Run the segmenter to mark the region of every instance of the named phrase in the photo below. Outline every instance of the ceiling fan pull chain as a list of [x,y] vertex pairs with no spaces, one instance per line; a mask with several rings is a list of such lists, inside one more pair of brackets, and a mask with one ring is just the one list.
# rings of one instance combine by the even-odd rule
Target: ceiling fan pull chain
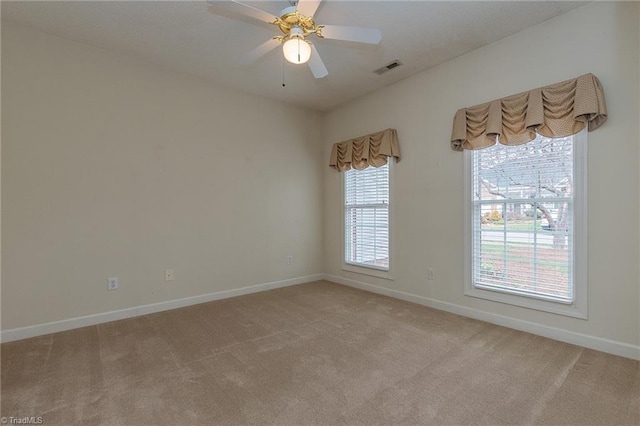
[[283,56],[282,59],[282,87],[284,88],[286,86],[285,81],[285,60]]

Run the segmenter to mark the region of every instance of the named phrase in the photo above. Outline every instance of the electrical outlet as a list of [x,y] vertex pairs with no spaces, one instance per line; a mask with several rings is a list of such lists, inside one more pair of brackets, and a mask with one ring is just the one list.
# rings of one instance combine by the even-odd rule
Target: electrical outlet
[[114,290],[118,289],[119,285],[119,282],[118,277],[109,277],[108,280],[108,290]]
[[427,271],[427,279],[430,280],[435,280],[435,272],[433,268],[428,268]]
[[173,281],[175,276],[174,274],[174,270],[172,269],[169,269],[165,270],[165,281]]
[[294,256],[292,255],[288,255],[286,258],[286,264],[288,265],[292,265],[294,262]]

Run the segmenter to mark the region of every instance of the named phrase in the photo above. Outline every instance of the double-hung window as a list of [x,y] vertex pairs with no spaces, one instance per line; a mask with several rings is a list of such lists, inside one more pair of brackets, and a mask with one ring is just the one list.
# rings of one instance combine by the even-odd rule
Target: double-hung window
[[576,317],[586,318],[586,179],[586,131],[577,135],[559,138],[547,138],[539,136],[533,141],[517,146],[495,145],[489,148],[466,152],[467,221],[467,275],[466,294],[483,298]]
[[389,271],[390,264],[389,235],[389,199],[390,191],[389,182],[390,166],[389,161],[386,165],[379,167],[369,167],[363,170],[350,169],[344,173],[344,261],[346,265],[354,265],[380,271]]

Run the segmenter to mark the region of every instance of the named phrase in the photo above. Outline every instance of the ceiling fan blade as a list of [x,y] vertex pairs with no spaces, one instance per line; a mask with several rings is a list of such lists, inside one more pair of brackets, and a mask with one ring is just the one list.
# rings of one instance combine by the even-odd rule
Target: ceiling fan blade
[[308,65],[313,74],[316,79],[322,78],[328,75],[328,71],[325,66],[317,50],[313,44],[311,44],[311,48],[312,52],[309,60]]
[[270,13],[235,0],[228,0],[226,1],[209,1],[209,11],[215,14],[222,14],[219,12],[229,12],[249,17],[259,21],[271,24],[275,23],[279,18]]
[[376,44],[380,43],[382,36],[380,29],[355,27],[332,25],[323,25],[321,31],[322,37],[329,39],[342,40],[349,41],[372,44]]
[[240,63],[240,65],[248,65],[256,61],[280,45],[281,41],[277,39],[273,38],[268,40],[247,54]]
[[299,0],[297,6],[297,11],[302,15],[308,17],[313,17],[315,14],[322,0]]

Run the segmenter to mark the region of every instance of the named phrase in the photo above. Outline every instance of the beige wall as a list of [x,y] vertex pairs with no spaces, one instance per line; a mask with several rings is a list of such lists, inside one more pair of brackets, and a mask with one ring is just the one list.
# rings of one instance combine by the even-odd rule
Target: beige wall
[[[639,184],[638,168],[640,139],[638,132],[639,48],[637,3],[593,3],[492,44],[328,112],[324,118],[326,164],[332,143],[390,127],[398,129],[402,159],[394,171],[394,203],[392,207],[394,234],[393,281],[341,271],[341,180],[339,174],[325,166],[324,225],[325,272],[333,275],[473,309],[633,345],[640,343],[639,299]],[[581,320],[468,297],[463,294],[463,156],[449,148],[452,119],[456,109],[589,73],[597,75],[604,86],[610,119],[603,127],[589,135],[588,193],[589,235],[588,273],[589,279],[589,319]],[[427,267],[435,267],[436,281],[426,281]]]
[[[640,279],[638,283],[639,288],[638,293],[637,323],[640,324]],[[636,71],[636,79],[640,81],[640,53],[638,53],[638,67]],[[636,105],[639,111],[640,109],[640,84],[638,84],[638,96],[636,100]],[[638,46],[638,50],[640,50],[640,29],[637,29]],[[640,22],[640,5],[637,8],[637,21],[635,22]],[[637,331],[637,341],[640,342],[640,325]],[[640,134],[640,118],[637,122],[638,127],[637,130],[639,136]],[[638,178],[640,182],[640,166],[638,169]],[[638,267],[640,271],[640,256],[638,259]],[[639,193],[638,198],[640,203],[640,191]],[[639,158],[639,165],[640,163],[640,156]],[[640,221],[640,214],[638,218]],[[640,149],[639,151],[639,157],[640,155]],[[640,184],[638,189],[640,190]],[[639,233],[640,231],[640,225],[639,227]],[[639,241],[640,239],[640,233],[639,235]]]
[[[3,22],[2,31],[2,326],[3,330],[308,275],[322,272],[322,187],[320,114],[222,88],[186,75],[165,71],[147,63]],[[107,277],[119,276],[120,290],[106,292]],[[175,269],[175,282],[164,283],[164,269]],[[294,265],[285,264],[288,254],[294,255]]]

